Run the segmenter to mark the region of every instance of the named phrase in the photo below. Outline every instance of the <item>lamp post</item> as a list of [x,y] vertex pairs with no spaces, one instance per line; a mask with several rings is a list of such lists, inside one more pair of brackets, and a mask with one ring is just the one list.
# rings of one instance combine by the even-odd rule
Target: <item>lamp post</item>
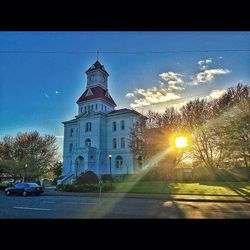
[[112,174],[111,163],[112,155],[110,152],[108,155],[110,162],[110,173],[111,187],[112,185]]
[[[28,164],[25,164],[25,174],[24,175],[28,174],[27,173],[26,171],[28,170],[26,170],[28,166]],[[23,183],[25,181],[25,177],[23,177]]]

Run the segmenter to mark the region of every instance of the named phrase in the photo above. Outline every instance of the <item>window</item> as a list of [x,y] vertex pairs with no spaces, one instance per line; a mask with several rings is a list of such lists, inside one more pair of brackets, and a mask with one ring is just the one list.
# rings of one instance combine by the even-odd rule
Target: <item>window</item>
[[85,125],[85,132],[87,132],[91,131],[91,122],[87,122]]
[[81,108],[81,114],[82,112],[82,106]]
[[103,109],[103,103],[102,105],[102,111]]
[[116,131],[116,122],[113,122],[113,131]]
[[74,133],[74,129],[72,127],[70,130],[70,137],[73,137]]
[[88,105],[88,112],[90,112],[90,105]]
[[124,130],[125,128],[125,124],[124,120],[121,120],[121,130]]
[[73,144],[71,143],[70,142],[69,148],[69,152],[72,152],[73,148]]
[[125,138],[123,136],[121,139],[121,148],[125,148]]
[[116,167],[118,168],[122,167],[123,162],[123,158],[121,156],[117,156],[116,159]]
[[88,137],[85,141],[85,147],[91,147],[91,141]]
[[96,109],[97,111],[97,107],[98,107],[96,103]]
[[91,110],[93,111],[93,103],[91,106]]
[[85,112],[87,112],[87,107],[85,105]]
[[117,148],[117,141],[115,137],[113,140],[113,147],[114,149]]
[[105,112],[106,110],[106,105],[105,107]]

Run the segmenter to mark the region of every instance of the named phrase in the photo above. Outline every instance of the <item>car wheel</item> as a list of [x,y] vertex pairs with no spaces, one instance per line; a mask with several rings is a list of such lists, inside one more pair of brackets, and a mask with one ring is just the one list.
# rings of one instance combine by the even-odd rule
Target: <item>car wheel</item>
[[10,196],[11,194],[10,190],[9,192],[8,190],[6,193],[7,196]]
[[22,195],[25,197],[28,195],[26,191],[23,191]]

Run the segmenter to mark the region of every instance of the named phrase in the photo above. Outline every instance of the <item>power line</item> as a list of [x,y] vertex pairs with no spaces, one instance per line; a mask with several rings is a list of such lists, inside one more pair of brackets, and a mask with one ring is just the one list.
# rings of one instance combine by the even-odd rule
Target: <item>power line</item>
[[[102,51],[98,50],[98,52],[98,53],[103,54],[124,54],[135,55],[152,54],[156,54],[177,53],[201,53],[214,52],[218,53],[225,52],[250,52],[250,49],[208,49],[206,50],[176,50],[156,51]],[[25,51],[17,50],[0,50],[1,55],[2,54],[96,54],[97,52],[95,51],[38,51],[31,51],[23,50]]]

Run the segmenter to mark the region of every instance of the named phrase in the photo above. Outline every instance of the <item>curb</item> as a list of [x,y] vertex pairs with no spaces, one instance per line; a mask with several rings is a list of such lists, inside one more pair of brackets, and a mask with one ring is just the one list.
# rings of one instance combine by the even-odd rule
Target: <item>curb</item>
[[[101,195],[98,193],[84,193],[72,192],[66,193],[64,192],[62,193],[55,191],[57,193],[53,193],[55,192],[49,194],[49,192],[43,194],[43,196],[74,196],[81,197],[110,198],[129,198],[148,199],[152,199],[172,201],[179,201],[200,202],[212,202],[243,203],[250,203],[250,197],[228,196],[220,196],[224,198],[220,200],[219,196],[216,196],[210,195],[208,199],[204,198],[204,195],[202,198],[196,197],[195,196],[197,195],[190,195],[189,194],[190,198],[186,198],[182,197],[188,195],[171,194],[173,195],[167,194],[150,194],[128,193],[101,193]],[[226,199],[230,197],[232,199]],[[213,197],[212,199],[210,198]]]

